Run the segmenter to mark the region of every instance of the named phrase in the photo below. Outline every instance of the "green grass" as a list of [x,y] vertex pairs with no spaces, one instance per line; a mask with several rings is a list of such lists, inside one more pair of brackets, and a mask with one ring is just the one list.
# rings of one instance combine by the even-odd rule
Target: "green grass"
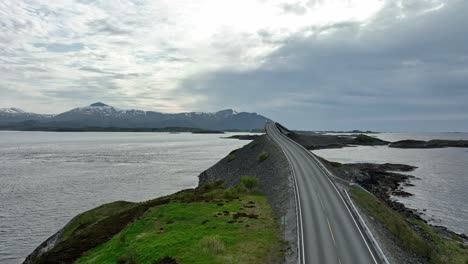
[[95,223],[107,217],[129,209],[135,206],[137,204],[133,203],[124,201],[116,201],[116,202],[105,204],[81,214],[72,219],[69,224],[65,227],[64,233],[63,235],[65,239],[94,223]]
[[243,184],[247,189],[252,190],[257,186],[259,182],[257,178],[252,177],[248,176],[244,176],[242,177],[241,178],[241,184]]
[[130,256],[136,261],[131,263],[146,263],[150,264],[168,256],[176,259],[181,263],[265,263],[271,258],[277,258],[282,245],[277,224],[273,216],[272,210],[264,196],[248,194],[240,194],[238,199],[224,199],[223,195],[225,190],[216,189],[203,196],[215,199],[210,201],[184,202],[173,202],[152,208],[140,219],[130,225],[109,241],[91,250],[75,263],[116,263],[120,259]]
[[434,263],[453,263],[468,264],[468,245],[463,244],[463,240],[459,237],[448,237],[440,235],[436,230],[422,221],[414,219],[408,219],[412,224],[422,229],[430,238],[431,244],[434,246],[436,255],[433,260]]
[[267,159],[269,156],[268,152],[264,151],[263,151],[257,156],[257,160],[260,162],[261,162]]
[[[403,246],[411,250],[420,256],[429,259],[431,263],[456,263],[464,264],[468,263],[468,247],[456,239],[448,238],[441,235],[434,229],[422,221],[413,219],[407,219],[401,214],[393,210],[377,198],[359,189],[353,188],[351,191],[351,195],[358,205],[369,213],[373,217],[381,223],[402,242]],[[420,233],[416,232],[412,225],[417,226],[427,234],[431,239],[424,239]]]

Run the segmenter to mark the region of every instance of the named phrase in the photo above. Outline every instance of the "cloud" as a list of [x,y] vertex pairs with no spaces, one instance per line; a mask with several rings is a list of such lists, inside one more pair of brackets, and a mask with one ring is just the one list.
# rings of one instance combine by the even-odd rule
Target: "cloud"
[[281,5],[282,8],[285,13],[291,13],[297,15],[303,15],[307,13],[307,8],[299,3],[292,3],[294,4],[289,3],[285,3]]
[[467,93],[468,53],[465,11],[468,6],[463,1],[423,0],[339,0],[327,1],[309,0],[293,1],[279,0],[257,1],[244,0],[224,2],[218,0],[182,1],[162,1],[139,0],[122,1],[68,0],[58,1],[38,0],[22,1],[5,0],[0,3],[0,103],[4,106],[17,106],[29,111],[55,113],[95,101],[104,101],[122,108],[131,107],[169,112],[188,111],[213,111],[225,108],[259,112],[292,127],[326,129],[349,129],[353,128],[398,130],[421,129],[442,130],[446,128],[468,130],[460,121],[465,120]]
[[[267,56],[261,66],[254,70],[240,71],[224,70],[202,73],[186,79],[180,86],[204,95],[205,104],[216,107],[224,105],[236,105],[246,108],[253,106],[265,113],[293,127],[309,128],[348,129],[353,127],[392,130],[468,130],[467,126],[460,123],[468,119],[468,105],[464,102],[468,101],[468,61],[466,55],[468,51],[468,29],[460,26],[468,22],[462,10],[468,10],[468,4],[460,1],[445,7],[434,13],[402,18],[394,5],[390,3],[378,13],[370,23],[340,23],[332,25],[312,27],[292,36],[277,50]],[[432,2],[425,6],[408,4],[401,8],[407,13],[418,13],[431,8]],[[386,20],[379,19],[385,14]]]
[[120,35],[131,35],[132,31],[130,28],[127,29],[121,26],[114,24],[116,21],[112,23],[106,19],[101,19],[97,20],[94,20],[87,23],[88,27],[92,28],[91,29],[90,35],[99,34]]

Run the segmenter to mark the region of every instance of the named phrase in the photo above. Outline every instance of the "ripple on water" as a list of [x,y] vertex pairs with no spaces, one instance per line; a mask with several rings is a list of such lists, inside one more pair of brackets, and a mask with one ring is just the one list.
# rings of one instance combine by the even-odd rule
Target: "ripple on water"
[[172,193],[179,190],[196,186],[198,174],[212,165],[231,151],[250,142],[245,141],[221,139],[221,135],[204,135],[183,133],[177,134],[157,133],[66,133],[29,132],[1,132],[0,140],[0,264],[20,263],[24,257],[43,241],[53,234],[77,214],[102,204],[118,200],[141,201]]
[[[408,173],[421,179],[412,181],[413,186],[406,187],[406,191],[414,194],[414,196],[396,198],[407,206],[421,211],[426,208],[425,218],[434,224],[445,226],[456,232],[468,234],[468,191],[468,176],[466,172],[468,168],[468,151],[463,148],[419,149],[400,149],[381,146],[376,147],[362,146],[351,148],[318,150],[313,152],[318,155],[330,160],[345,163],[361,162],[382,163],[386,162],[412,165],[418,167],[415,171]],[[383,140],[394,141],[406,139],[419,139],[423,140],[438,139],[468,139],[468,133],[440,133],[434,134],[430,133],[412,134],[384,133],[375,135]]]

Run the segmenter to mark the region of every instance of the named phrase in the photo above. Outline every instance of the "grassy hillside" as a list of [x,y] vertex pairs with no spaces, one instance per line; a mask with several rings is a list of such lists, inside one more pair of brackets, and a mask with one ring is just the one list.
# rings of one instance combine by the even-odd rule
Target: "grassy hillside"
[[255,188],[259,181],[250,177],[244,177],[239,185],[234,188],[226,189],[222,187],[222,183],[207,184],[196,189],[182,191],[172,195],[141,203],[117,202],[101,206],[77,216],[65,227],[62,241],[49,252],[37,259],[35,263],[110,263],[277,263],[283,259],[284,245],[281,239],[279,227],[267,199]]
[[361,190],[353,188],[351,192],[353,198],[359,206],[385,226],[396,237],[400,240],[403,246],[410,249],[418,255],[426,259],[431,263],[435,263],[468,264],[468,247],[459,238],[453,237],[448,237],[441,234],[433,228],[420,220],[408,219],[401,214],[391,209],[384,203],[373,196]]

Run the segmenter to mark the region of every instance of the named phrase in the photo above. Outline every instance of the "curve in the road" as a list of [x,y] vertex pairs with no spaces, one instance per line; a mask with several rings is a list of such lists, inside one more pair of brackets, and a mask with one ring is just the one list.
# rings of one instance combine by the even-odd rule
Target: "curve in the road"
[[366,240],[339,191],[318,165],[309,152],[282,134],[274,123],[268,123],[266,127],[267,134],[273,139],[283,151],[289,161],[295,183],[298,212],[298,231],[299,263],[317,263],[324,264],[333,263],[344,264],[348,263],[353,264],[373,264],[378,263]]

